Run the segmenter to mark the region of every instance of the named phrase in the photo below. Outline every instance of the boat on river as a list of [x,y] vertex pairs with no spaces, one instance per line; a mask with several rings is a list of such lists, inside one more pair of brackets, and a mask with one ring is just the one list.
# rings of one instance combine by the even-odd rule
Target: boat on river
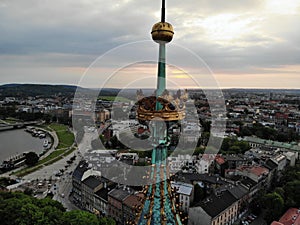
[[48,143],[49,145],[48,140],[44,140],[43,147],[46,147],[44,148],[48,147]]

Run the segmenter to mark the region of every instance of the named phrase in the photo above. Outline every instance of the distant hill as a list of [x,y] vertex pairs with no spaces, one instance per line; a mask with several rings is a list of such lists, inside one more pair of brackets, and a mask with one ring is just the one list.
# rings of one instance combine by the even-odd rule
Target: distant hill
[[[94,94],[99,94],[99,96],[117,96],[121,89],[111,88],[105,88],[101,90],[101,93],[96,93],[100,90],[94,89],[84,88],[73,85],[59,85],[37,84],[17,84],[14,83],[10,84],[0,85],[0,99],[6,97],[38,97],[36,96],[45,97],[60,96],[69,97],[73,97],[78,87],[82,93],[96,95]],[[232,88],[230,89],[223,89],[224,92],[232,92],[263,93],[267,93],[271,92],[276,93],[293,94],[300,95],[300,89],[254,89]],[[136,89],[125,89],[121,91],[121,96],[127,98],[133,99],[136,94]],[[155,91],[152,89],[143,89],[144,94],[150,95]],[[202,89],[191,89],[188,91],[198,91]]]
[[[69,97],[73,96],[77,89],[78,88],[83,92],[89,93],[90,92],[92,93],[96,91],[96,90],[78,87],[73,85],[58,85],[36,84],[6,84],[1,86],[0,87],[0,97],[30,97],[28,96],[34,97],[38,96],[42,97],[61,96]],[[115,96],[120,91],[117,89],[105,89],[101,91],[101,95],[104,96]]]
[[75,92],[77,88],[76,86],[62,85],[50,85],[30,84],[8,84],[0,86],[0,96],[5,97],[13,96],[14,97],[42,96],[47,97],[58,95],[67,96],[74,95]]

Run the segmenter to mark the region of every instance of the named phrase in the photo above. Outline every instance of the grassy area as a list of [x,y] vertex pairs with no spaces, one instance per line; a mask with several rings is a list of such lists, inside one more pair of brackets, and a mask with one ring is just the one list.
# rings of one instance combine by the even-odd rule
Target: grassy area
[[42,168],[44,166],[42,165],[38,165],[40,166],[31,167],[24,169],[21,170],[11,174],[15,175],[19,177],[22,177],[31,173]]
[[50,165],[62,159],[64,157],[60,156],[58,157],[53,159],[49,161],[44,164],[46,166]]
[[75,138],[73,133],[69,131],[68,127],[66,125],[56,124],[52,124],[48,126],[55,131],[57,135],[59,140],[59,145],[58,143],[57,149],[66,148],[71,146],[74,142]]
[[104,100],[110,101],[125,102],[130,102],[131,100],[127,98],[120,96],[99,96],[99,99]]
[[64,150],[58,150],[54,151],[46,157],[38,162],[38,166],[39,165],[43,164],[61,155],[66,151]]
[[67,151],[63,153],[63,156],[66,156],[70,154],[75,150],[77,149],[74,147],[72,148]]
[[22,177],[36,171],[40,169],[44,166],[47,166],[52,164],[62,159],[63,159],[63,157],[68,155],[72,153],[72,152],[77,149],[74,146],[73,148],[66,150],[65,149],[57,150],[51,153],[50,155],[43,159],[39,161],[37,165],[33,167],[23,169],[19,171],[12,173],[12,174],[17,176]]
[[14,124],[18,122],[20,122],[20,120],[10,117],[7,118],[2,121],[4,121],[9,124]]
[[44,125],[40,125],[38,124],[36,125],[35,126],[35,127],[44,129],[45,130],[50,131],[51,133],[52,129],[51,129],[47,126],[43,124]]
[[[74,147],[70,148],[74,142],[75,138],[73,133],[69,131],[68,127],[66,125],[56,124],[50,124],[48,130],[50,129],[56,132],[59,142],[59,143],[56,150],[52,152],[46,157],[39,161],[37,165],[33,167],[23,169],[19,171],[12,173],[15,175],[21,177],[29,174],[40,169],[44,166],[47,166],[52,164],[62,159],[63,157],[68,155],[72,153],[72,152],[77,149]],[[42,128],[46,129],[45,127]]]

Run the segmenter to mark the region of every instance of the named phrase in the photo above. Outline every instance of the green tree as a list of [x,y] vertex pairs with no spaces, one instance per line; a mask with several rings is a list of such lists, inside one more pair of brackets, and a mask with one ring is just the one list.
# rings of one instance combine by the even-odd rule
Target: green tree
[[237,154],[241,152],[241,148],[238,146],[234,145],[230,147],[229,150],[230,153]]
[[205,148],[201,147],[196,147],[195,151],[194,151],[193,155],[196,155],[203,154],[205,150]]
[[281,187],[276,187],[274,191],[274,192],[278,193],[283,199],[285,196],[284,192],[285,194],[285,192],[283,188]]
[[98,219],[97,216],[88,212],[79,210],[72,210],[74,211],[65,212],[62,218],[63,224],[68,225],[98,225],[100,224]]
[[208,132],[203,132],[203,133],[199,139],[197,146],[204,145],[202,146],[206,146],[208,142],[210,135],[210,133]]
[[284,190],[286,195],[287,200],[289,204],[288,206],[291,207],[299,207],[300,203],[300,180],[294,180],[289,182],[284,186]]
[[25,157],[25,164],[29,166],[33,166],[36,165],[39,159],[39,156],[34,152],[30,152],[26,154]]
[[249,128],[245,127],[241,127],[241,132],[240,130],[239,136],[243,136],[241,137],[247,136],[251,136],[252,134],[251,130]]
[[203,188],[200,187],[199,184],[196,184],[194,188],[194,201],[196,202],[200,202],[205,197],[205,193],[203,189]]
[[114,225],[117,223],[111,218],[104,217],[100,219],[99,222],[100,225]]
[[248,142],[244,141],[238,141],[234,144],[238,146],[239,146],[239,147],[241,151],[241,153],[245,153],[247,151],[251,149],[251,147]]
[[99,220],[95,215],[85,211],[75,211],[65,212],[65,209],[62,204],[49,198],[41,199],[37,199],[19,192],[0,192],[0,211],[1,225],[69,225],[116,225],[112,219],[106,218]]
[[282,214],[284,207],[284,200],[278,193],[274,192],[273,193],[269,193],[263,196],[263,205],[266,211],[265,212],[265,217],[264,217],[268,224],[269,224],[273,221],[278,219]]

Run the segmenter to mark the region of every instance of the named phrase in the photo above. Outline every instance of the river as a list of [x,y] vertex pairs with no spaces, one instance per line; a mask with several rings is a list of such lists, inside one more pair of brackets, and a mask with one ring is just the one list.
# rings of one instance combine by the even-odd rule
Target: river
[[[0,163],[1,165],[2,161],[8,159],[10,156],[18,154],[24,152],[32,151],[37,153],[38,154],[42,152],[44,148],[43,147],[43,143],[45,139],[41,139],[37,137],[33,137],[30,133],[24,131],[24,129],[16,129],[12,130],[2,131],[0,133]],[[50,140],[50,137],[46,139]]]

